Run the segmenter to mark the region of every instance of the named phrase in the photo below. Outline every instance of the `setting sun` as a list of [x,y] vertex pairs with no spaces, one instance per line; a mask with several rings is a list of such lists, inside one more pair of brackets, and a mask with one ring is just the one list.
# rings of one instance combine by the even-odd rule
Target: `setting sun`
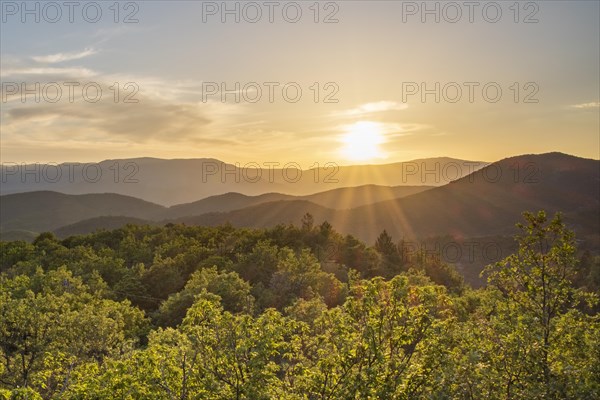
[[360,121],[346,127],[346,132],[342,139],[344,145],[340,152],[347,158],[351,160],[368,160],[383,157],[382,153],[378,146],[384,142],[383,134],[383,130],[380,123],[368,121]]

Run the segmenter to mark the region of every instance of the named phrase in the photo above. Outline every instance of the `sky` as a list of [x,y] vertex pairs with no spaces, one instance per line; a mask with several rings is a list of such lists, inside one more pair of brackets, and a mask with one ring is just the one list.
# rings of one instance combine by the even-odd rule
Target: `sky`
[[107,159],[142,157],[175,158],[215,158],[231,163],[295,162],[305,169],[316,163],[375,164],[442,156],[490,162],[518,154],[558,151],[588,158],[600,159],[600,1],[474,2],[338,1],[256,2],[146,1],[57,2],[0,1],[0,86],[0,162],[92,162]]

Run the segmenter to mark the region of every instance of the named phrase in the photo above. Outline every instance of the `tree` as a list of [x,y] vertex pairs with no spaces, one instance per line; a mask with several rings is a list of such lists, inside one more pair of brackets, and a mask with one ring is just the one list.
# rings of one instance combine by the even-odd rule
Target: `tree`
[[383,255],[387,256],[391,256],[397,253],[397,248],[393,241],[391,237],[386,230],[383,230],[381,234],[378,237],[375,244],[375,249]]
[[250,252],[240,255],[239,260],[235,268],[242,278],[254,284],[261,282],[264,285],[268,285],[274,272],[277,270],[278,258],[278,247],[273,245],[268,241],[261,240],[255,245]]
[[[597,291],[600,259],[591,252],[576,260],[575,240],[558,216],[549,222],[544,213],[526,214],[512,255],[486,269],[488,287],[474,290],[462,286],[453,268],[420,252],[402,264],[393,259],[400,256],[389,233],[383,232],[374,248],[349,235],[343,238],[326,223],[309,231],[290,225],[261,230],[173,225],[163,227],[135,226],[60,240],[49,234],[41,235],[35,243],[0,243],[0,398],[22,399],[149,398],[161,400],[220,399],[491,399],[588,400],[600,398],[600,320],[597,295],[583,291]],[[149,311],[155,326],[167,326],[150,330],[149,320],[130,300]],[[320,256],[332,249],[336,257]]]
[[429,377],[437,367],[434,357],[428,357],[426,353],[433,350],[430,339],[440,333],[438,327],[448,303],[444,288],[439,286],[410,286],[407,277],[398,276],[387,282],[381,278],[353,283],[351,294],[344,305],[324,312],[310,324],[311,328],[304,339],[305,355],[303,379],[298,391],[316,399],[351,398],[375,398],[380,399],[421,398]]
[[341,245],[341,250],[338,252],[340,256],[340,262],[345,266],[359,271],[364,278],[372,278],[381,272],[380,269],[381,257],[376,250],[371,247],[368,247],[362,242],[350,235],[347,235]]
[[[570,310],[586,298],[593,302],[593,297],[587,296],[580,290],[573,288],[572,279],[577,275],[574,233],[566,228],[559,213],[550,222],[543,210],[536,214],[524,213],[525,224],[517,224],[521,232],[516,238],[519,246],[517,253],[510,256],[486,269],[490,286],[500,291],[507,303],[499,305],[499,314],[508,317],[502,324],[511,323],[503,336],[499,338],[507,351],[511,343],[520,347],[511,361],[517,365],[527,363],[533,368],[539,367],[529,373],[529,394],[545,398],[564,398],[565,393],[559,382],[557,367],[552,356],[558,339],[557,322]],[[537,387],[536,382],[541,382],[543,387]],[[499,333],[503,330],[495,329]]]
[[141,311],[131,307],[129,302],[115,302],[111,300],[97,298],[79,278],[74,278],[65,267],[46,273],[39,268],[33,277],[21,275],[11,279],[0,277],[0,361],[4,367],[0,375],[1,385],[11,388],[31,388],[46,398],[50,398],[69,387],[72,370],[84,362],[102,362],[107,358],[130,351],[146,333],[147,323]]
[[302,224],[302,230],[305,231],[312,231],[314,224],[314,218],[310,213],[306,213],[302,218],[301,222]]
[[289,249],[284,248],[279,252],[277,271],[273,275],[270,283],[269,288],[275,299],[271,305],[281,309],[291,304],[295,299],[300,298],[308,299],[316,295],[321,296],[328,305],[332,306],[340,303],[344,296],[342,283],[332,274],[322,271],[320,263],[316,258],[308,249],[304,249],[297,255]]
[[389,277],[391,277],[397,274],[401,271],[402,261],[400,254],[396,245],[386,230],[384,230],[377,239],[375,245],[375,249],[383,256],[382,265],[382,275]]
[[172,293],[181,290],[185,283],[184,279],[180,270],[172,258],[162,259],[158,256],[152,265],[144,274],[141,278],[149,294],[154,298],[165,299]]
[[438,257],[429,257],[420,249],[415,255],[406,260],[408,264],[408,272],[421,271],[425,273],[434,283],[445,286],[445,287],[454,292],[460,293],[464,288],[464,281],[462,276],[458,273],[454,267],[441,261]]
[[218,272],[216,267],[202,269],[192,274],[184,289],[177,293],[170,296],[166,301],[162,303],[159,310],[158,321],[161,326],[177,326],[183,319],[187,311],[192,305],[196,296],[204,292],[208,292],[219,296],[223,307],[227,311],[234,313],[246,312],[248,313],[252,312],[254,300],[250,293],[250,286],[247,282],[240,278],[238,274],[234,272]]
[[215,384],[212,395],[219,398],[246,399],[269,399],[275,397],[280,383],[276,376],[280,368],[277,361],[287,346],[284,340],[286,325],[284,317],[274,310],[267,310],[256,318],[246,314],[233,315],[223,310],[212,301],[199,297],[198,301],[190,308],[182,325],[182,331],[188,336],[193,348],[197,349],[202,358],[205,370],[203,378]]

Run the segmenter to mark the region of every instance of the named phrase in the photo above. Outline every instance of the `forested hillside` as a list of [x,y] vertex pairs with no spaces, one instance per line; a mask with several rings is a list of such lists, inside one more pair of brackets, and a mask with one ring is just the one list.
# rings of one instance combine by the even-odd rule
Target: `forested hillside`
[[37,237],[34,242],[0,242],[0,397],[20,399],[114,399],[355,399],[597,399],[600,395],[600,329],[598,295],[600,284],[600,258],[576,250],[576,239],[558,216],[551,218],[543,212],[524,215],[515,244],[516,252],[483,271],[489,285],[476,291],[465,284],[453,267],[422,251],[405,252],[403,244],[383,231],[372,248],[350,235],[341,235],[327,222],[316,225],[311,215],[305,215],[300,226],[282,225],[266,229],[242,229],[227,225],[211,227],[127,225],[123,228],[59,240],[48,232]]

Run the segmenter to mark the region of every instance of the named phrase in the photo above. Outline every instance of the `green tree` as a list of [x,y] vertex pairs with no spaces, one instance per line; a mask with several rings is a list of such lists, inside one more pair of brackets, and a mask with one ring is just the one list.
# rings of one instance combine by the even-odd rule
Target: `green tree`
[[384,230],[378,237],[375,244],[375,248],[382,256],[381,276],[391,277],[401,272],[403,263],[398,248],[386,230]]
[[246,312],[251,313],[253,309],[254,299],[250,293],[250,284],[240,278],[238,274],[234,272],[219,272],[216,267],[202,269],[192,274],[184,289],[177,293],[172,295],[164,302],[160,306],[158,318],[159,324],[163,326],[177,326],[183,319],[187,311],[194,302],[195,297],[204,292],[208,292],[219,296],[223,307],[227,311],[234,313]]
[[268,285],[274,272],[277,270],[278,258],[278,254],[279,250],[277,246],[272,245],[269,241],[261,240],[254,246],[250,252],[238,255],[239,260],[235,268],[242,278],[254,284],[261,282],[264,285]]
[[310,213],[306,213],[302,218],[301,222],[302,224],[302,230],[305,231],[312,231],[314,226],[314,218]]
[[320,263],[316,258],[308,249],[304,249],[297,255],[289,249],[282,249],[279,254],[278,270],[273,275],[270,283],[269,288],[274,297],[274,301],[271,305],[281,310],[298,298],[310,298],[316,295],[321,296],[326,303],[331,306],[341,303],[344,296],[342,283],[332,274],[322,271]]
[[[565,315],[582,301],[595,302],[594,296],[587,295],[572,285],[572,279],[577,275],[574,233],[566,228],[559,213],[549,222],[545,212],[541,211],[536,214],[524,213],[525,223],[517,225],[522,233],[516,237],[519,247],[517,253],[486,269],[490,286],[499,290],[506,302],[499,304],[496,312],[498,323],[491,328],[498,337],[502,355],[510,354],[506,361],[507,365],[525,370],[528,377],[525,394],[531,398],[566,398],[567,392],[561,381],[559,364],[553,355],[557,349],[559,338],[557,324]],[[522,376],[512,373],[514,382],[509,379],[506,396],[511,399],[510,385],[518,381],[520,386],[524,385]],[[580,315],[583,324],[589,326],[591,322],[584,316]]]
[[146,332],[147,323],[141,311],[131,307],[127,301],[121,303],[98,298],[77,278],[64,268],[45,273],[39,268],[33,277],[21,275],[11,279],[0,277],[0,361],[4,367],[0,376],[3,386],[11,388],[31,388],[47,399],[69,387],[71,371],[78,365],[87,362],[101,362],[107,358],[132,350]]

